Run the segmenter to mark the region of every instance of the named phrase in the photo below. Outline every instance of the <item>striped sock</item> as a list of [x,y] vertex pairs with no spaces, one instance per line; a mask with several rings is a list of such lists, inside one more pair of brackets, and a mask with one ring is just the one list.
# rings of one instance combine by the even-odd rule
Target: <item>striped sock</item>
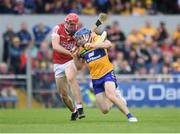
[[77,109],[82,108],[83,108],[81,101],[80,103],[77,103],[76,106]]

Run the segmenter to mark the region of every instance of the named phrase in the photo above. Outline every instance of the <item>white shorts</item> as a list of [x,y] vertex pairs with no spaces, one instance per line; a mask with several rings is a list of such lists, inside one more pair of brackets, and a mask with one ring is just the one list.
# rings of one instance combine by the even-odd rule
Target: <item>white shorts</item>
[[55,78],[60,78],[65,76],[65,70],[70,64],[74,64],[74,61],[72,60],[69,61],[63,64],[54,64],[54,68]]

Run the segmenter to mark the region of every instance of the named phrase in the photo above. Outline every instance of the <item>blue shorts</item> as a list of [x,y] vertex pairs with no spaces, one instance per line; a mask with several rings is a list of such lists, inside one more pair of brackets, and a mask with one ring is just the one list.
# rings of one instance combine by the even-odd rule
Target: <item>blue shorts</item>
[[97,94],[105,91],[104,87],[104,83],[108,81],[113,81],[115,84],[117,89],[117,81],[113,70],[111,71],[102,77],[98,79],[92,79],[93,86],[94,90],[94,94]]

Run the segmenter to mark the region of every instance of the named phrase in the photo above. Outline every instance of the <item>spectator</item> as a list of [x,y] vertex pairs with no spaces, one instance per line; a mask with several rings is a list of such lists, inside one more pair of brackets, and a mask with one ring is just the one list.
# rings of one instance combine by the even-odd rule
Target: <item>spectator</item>
[[116,45],[117,49],[120,49],[122,46],[122,42],[125,41],[126,38],[124,32],[122,31],[121,30],[119,26],[119,23],[116,21],[114,21],[112,27],[109,29],[108,38],[110,40]]
[[[0,86],[1,84],[0,89],[0,97],[5,98],[10,98],[14,100],[18,99],[17,98],[17,94],[16,91],[13,86],[11,81],[5,80],[7,81],[1,81]],[[6,75],[7,73],[8,75],[8,67],[6,63],[0,63],[0,74]],[[12,107],[14,108],[16,103],[15,102],[17,101],[12,101]],[[3,103],[3,107],[5,108],[7,107],[7,103],[5,103],[7,102]]]
[[26,22],[22,22],[21,24],[21,28],[19,32],[17,34],[19,37],[21,41],[22,46],[19,46],[23,49],[27,48],[29,43],[32,39],[32,38],[28,30],[28,26]]
[[132,73],[134,73],[136,68],[135,67],[136,62],[137,64],[137,59],[138,57],[135,50],[131,50],[129,54],[128,62],[131,67],[132,71]]
[[116,59],[113,63],[115,67],[115,72],[117,72],[118,68],[118,67],[122,62],[124,60],[124,56],[123,52],[117,52],[116,57]]
[[149,51],[150,55],[156,54],[160,57],[162,57],[162,52],[163,52],[159,46],[158,47],[158,42],[154,41],[150,44],[152,45],[148,48],[148,53]]
[[[16,91],[13,86],[9,86],[8,84],[4,84],[6,85],[2,88],[1,93],[2,98],[10,98],[15,100],[16,101],[12,101],[12,108],[15,108],[16,107],[16,103],[17,95]],[[5,109],[6,107],[7,109],[7,104],[5,101],[3,105]]]
[[176,59],[172,64],[172,71],[175,72],[179,72],[180,74],[180,57]]
[[68,12],[69,14],[70,4],[69,0],[62,0],[62,6],[63,12],[67,14]]
[[0,63],[0,74],[7,74],[8,72],[8,67],[6,63]]
[[35,45],[34,39],[33,41],[32,39],[29,43],[30,56],[34,59],[37,57],[38,50],[36,46]]
[[27,14],[31,14],[35,13],[36,9],[36,2],[35,4],[36,0],[24,0],[25,11],[23,11]]
[[64,13],[62,6],[63,5],[63,1],[57,0],[54,2],[54,6],[52,10],[54,11],[52,12],[56,14],[63,13]]
[[17,14],[23,14],[25,10],[24,7],[24,0],[16,0],[14,9],[14,13]]
[[67,13],[73,13],[80,14],[80,10],[76,2],[72,2],[70,6],[69,12]]
[[5,1],[1,1],[0,4],[0,13],[3,14],[11,14],[15,11],[13,11],[13,6],[11,2],[11,0],[3,0]]
[[152,27],[152,22],[150,20],[146,20],[145,25],[145,26],[141,28],[140,32],[144,35],[145,41],[147,44],[151,44],[155,35],[157,31],[156,29]]
[[141,66],[138,70],[138,74],[141,75],[147,75],[147,69],[145,67]]
[[178,38],[177,38],[175,43],[174,46],[180,47],[180,37]]
[[44,8],[45,12],[44,10],[45,14],[51,14],[53,11],[53,3],[46,3]]
[[157,5],[157,9],[161,12],[167,14],[175,14],[179,13],[178,4],[177,5],[178,1],[179,0],[174,0],[173,2],[168,0],[158,0],[156,1]]
[[13,39],[16,35],[14,31],[13,32],[13,28],[11,24],[10,23],[7,27],[7,29],[3,35],[3,61],[7,63],[9,58],[9,49],[12,44],[12,41]]
[[37,0],[35,1],[36,7],[36,11],[35,12],[40,14],[45,13],[45,8],[44,10],[45,4],[43,1],[44,0]]
[[141,43],[139,47],[136,49],[138,57],[143,57],[146,63],[149,63],[150,61],[150,57],[151,57],[150,53],[146,47],[146,44],[142,43]]
[[126,1],[124,5],[124,7],[121,14],[127,16],[132,14],[132,8],[130,4],[130,2]]
[[169,67],[165,65],[162,67],[162,72],[161,73],[166,75],[169,74]]
[[180,57],[180,39],[179,37],[176,43],[173,47],[173,59],[175,60]]
[[39,23],[41,24],[36,25],[33,27],[33,31],[35,39],[35,40],[37,47],[40,47],[40,43],[44,40],[45,40],[48,33],[49,33],[51,29],[49,26],[45,26],[43,23]]
[[173,55],[174,51],[174,50],[173,46],[168,44],[169,43],[164,42],[161,47],[161,54],[162,52],[163,56],[168,55],[168,54]]
[[2,0],[0,2],[0,13],[3,14],[33,14],[35,13],[39,14],[46,13],[66,13],[64,14],[71,12],[81,13],[83,9],[87,4],[89,7],[88,3],[92,3],[94,9],[91,12],[95,9],[98,9],[97,13],[102,12],[115,14],[130,15],[134,15],[136,16],[149,14],[147,15],[153,15],[158,13],[165,14],[179,14],[179,2],[178,0],[174,0],[174,2],[173,2],[166,0],[145,0],[147,1],[139,0],[127,0],[129,1],[123,0],[73,0],[22,0],[6,0],[2,1]]
[[133,7],[132,11],[132,15],[135,16],[145,15],[146,14],[146,10],[143,6],[141,1],[139,0],[137,0],[135,6],[136,7]]
[[172,56],[171,55],[167,55],[163,57],[163,66],[165,66],[169,68],[171,67],[171,64],[173,60],[172,61]]
[[108,13],[110,9],[111,5],[112,4],[108,1],[110,0],[96,0],[95,3],[96,6],[98,10],[98,12],[101,12]]
[[37,54],[37,58],[39,61],[41,69],[47,69],[48,67],[48,59],[49,61],[48,53],[51,53],[48,51],[52,51],[50,50],[49,49],[49,45],[47,41],[46,40],[42,42],[40,46],[40,49]]
[[144,41],[144,36],[135,28],[134,27],[129,35],[128,34],[127,40],[131,42],[133,44],[133,48],[137,48],[139,43],[140,43]]
[[22,49],[20,47],[21,43],[19,38],[18,37],[14,37],[13,39],[13,43],[11,47],[10,48],[10,67],[11,67],[10,69],[16,74],[20,74],[22,73],[20,67],[21,63],[21,59],[20,59],[23,53]]
[[154,5],[153,6],[153,1],[151,0],[147,0],[146,3],[146,13],[149,15],[153,15],[157,14],[157,12]]
[[130,74],[131,72],[131,68],[126,60],[124,60],[124,56],[122,52],[119,52],[117,53],[116,62],[114,62],[115,66],[115,73],[120,74]]
[[110,1],[111,3],[111,8],[112,6],[111,12],[114,14],[121,14],[121,13],[123,9],[123,5],[121,1],[119,0],[113,0],[115,1]]
[[90,2],[86,4],[84,8],[83,8],[81,13],[83,14],[92,15],[96,14],[96,8],[94,7],[93,6],[91,2]]
[[139,57],[137,58],[137,62],[134,66],[135,68],[135,72],[136,74],[139,73],[138,70],[143,67],[146,67],[145,61],[143,57]]
[[177,26],[177,28],[175,32],[173,34],[173,40],[175,43],[177,39],[180,38],[180,22]]
[[151,57],[151,62],[147,65],[149,66],[147,66],[149,71],[150,69],[154,70],[155,75],[156,74],[160,74],[161,72],[162,67],[162,63],[160,61],[159,63],[159,58],[157,54],[153,54]]
[[169,34],[168,33],[165,22],[160,22],[160,26],[157,30],[156,36],[156,40],[161,43],[168,39]]
[[75,0],[76,6],[77,4],[77,8],[79,11],[80,14],[83,8],[82,0]]
[[129,54],[131,50],[131,46],[132,48],[131,43],[132,42],[130,42],[127,40],[126,40],[123,47],[120,51],[122,51],[124,54],[125,59],[129,59]]
[[[161,73],[163,75],[168,75],[170,73],[170,69],[169,66],[163,65]],[[164,77],[166,78],[163,78],[159,81],[168,82],[172,81],[172,78],[168,77]]]
[[128,60],[123,60],[119,66],[119,71],[118,69],[117,74],[131,74],[131,70],[132,71],[130,66],[127,61]]
[[52,81],[50,81],[48,74],[45,73],[44,75],[42,72],[41,77],[39,82],[39,86],[41,87],[39,87],[41,90],[40,94],[41,96],[42,102],[44,103],[44,107],[48,108],[52,107],[52,98],[51,85]]

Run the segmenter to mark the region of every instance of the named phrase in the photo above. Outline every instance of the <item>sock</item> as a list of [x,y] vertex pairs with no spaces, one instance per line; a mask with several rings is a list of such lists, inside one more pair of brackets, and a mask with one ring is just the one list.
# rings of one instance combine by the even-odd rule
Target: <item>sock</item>
[[127,116],[128,119],[134,116],[130,113],[128,113]]
[[76,104],[76,108],[78,109],[83,107],[81,102]]

